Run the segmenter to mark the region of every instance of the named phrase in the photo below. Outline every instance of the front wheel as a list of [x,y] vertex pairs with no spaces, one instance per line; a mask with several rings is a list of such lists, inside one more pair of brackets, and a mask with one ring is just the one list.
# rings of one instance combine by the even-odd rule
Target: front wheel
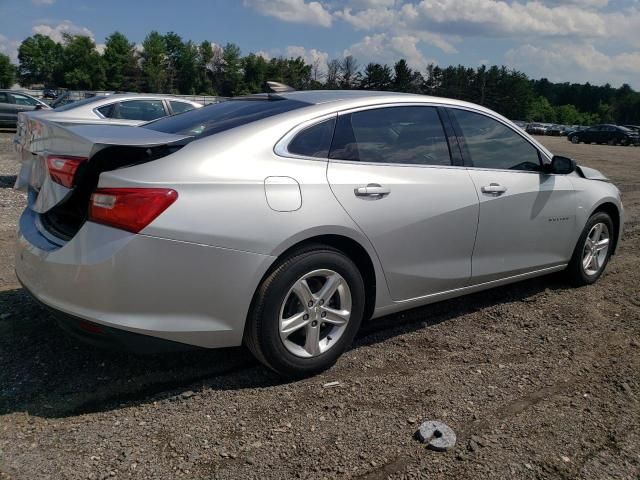
[[363,279],[356,265],[344,253],[327,246],[318,245],[300,250],[283,259],[258,289],[245,331],[245,344],[260,362],[285,377],[304,377],[318,373],[332,366],[351,343],[361,323],[364,310],[365,292]]
[[603,212],[597,212],[589,218],[575,248],[572,258],[568,267],[567,272],[572,283],[577,286],[588,285],[596,282],[603,272],[610,258],[615,234],[613,227],[613,223],[609,215]]

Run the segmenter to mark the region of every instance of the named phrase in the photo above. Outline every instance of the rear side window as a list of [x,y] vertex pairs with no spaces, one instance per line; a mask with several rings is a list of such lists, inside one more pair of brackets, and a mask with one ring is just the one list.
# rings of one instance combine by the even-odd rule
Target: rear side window
[[166,116],[166,114],[162,100],[133,100],[131,101],[126,101],[115,104],[110,118],[145,121],[151,121]]
[[175,101],[170,101],[171,111],[172,109],[173,114],[178,114],[186,112],[194,109],[195,107],[191,104],[185,102]]
[[333,118],[302,130],[289,144],[287,148],[289,153],[310,157],[323,158],[327,158],[329,153],[336,120]]
[[463,134],[462,145],[466,155],[471,161],[473,167],[482,168],[515,170],[540,171],[540,161],[537,149],[516,132],[498,121],[484,115],[464,110],[450,109]]
[[143,127],[163,132],[200,137],[211,135],[244,125],[266,118],[312,105],[306,102],[276,97],[265,97],[257,99],[244,99],[232,100],[210,105],[187,112],[183,114],[164,118]]
[[9,100],[8,95],[7,93],[1,92],[0,93],[0,103],[11,103]]
[[436,165],[446,166],[452,165],[447,140],[437,110],[433,107],[407,106],[373,109],[340,116],[338,121],[329,158],[377,163]]

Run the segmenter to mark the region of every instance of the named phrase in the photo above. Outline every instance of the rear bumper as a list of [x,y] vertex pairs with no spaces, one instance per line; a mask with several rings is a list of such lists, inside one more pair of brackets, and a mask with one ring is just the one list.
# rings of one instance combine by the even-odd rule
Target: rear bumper
[[21,283],[37,300],[63,315],[85,320],[110,328],[201,347],[212,348],[241,345],[245,321],[254,291],[273,259],[269,256],[135,234],[87,222],[73,239],[61,247],[47,245],[36,229],[30,229],[32,213],[26,210],[21,221],[17,244],[16,273]]

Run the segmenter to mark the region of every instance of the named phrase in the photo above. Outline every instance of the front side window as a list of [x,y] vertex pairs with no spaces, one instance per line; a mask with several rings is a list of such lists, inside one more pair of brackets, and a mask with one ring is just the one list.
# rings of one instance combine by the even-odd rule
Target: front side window
[[186,112],[194,109],[195,108],[192,104],[184,102],[176,101],[170,101],[171,109],[173,113],[174,114],[178,114]]
[[321,158],[327,158],[330,150],[336,120],[333,118],[307,128],[298,133],[295,137],[289,144],[287,148],[289,153],[310,157]]
[[493,169],[534,171],[540,171],[541,165],[538,150],[515,131],[501,123],[485,115],[464,110],[450,109],[462,133],[462,146],[473,167]]
[[367,110],[339,116],[329,158],[377,163],[435,165],[450,166],[451,162],[447,140],[436,107],[403,106]]

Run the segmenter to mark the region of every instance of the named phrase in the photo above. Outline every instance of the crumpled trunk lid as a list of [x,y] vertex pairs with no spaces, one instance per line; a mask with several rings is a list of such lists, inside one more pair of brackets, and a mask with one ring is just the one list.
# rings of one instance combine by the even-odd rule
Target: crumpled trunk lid
[[[68,199],[73,190],[53,181],[48,171],[46,159],[50,155],[62,155],[87,158],[89,163],[100,152],[109,147],[128,147],[142,150],[154,147],[184,144],[191,137],[164,133],[144,128],[123,126],[91,125],[63,126],[43,117],[20,114],[14,144],[18,158],[22,165],[15,184],[15,188],[29,192],[29,208],[39,214],[45,213]],[[109,170],[108,163],[104,169]]]

